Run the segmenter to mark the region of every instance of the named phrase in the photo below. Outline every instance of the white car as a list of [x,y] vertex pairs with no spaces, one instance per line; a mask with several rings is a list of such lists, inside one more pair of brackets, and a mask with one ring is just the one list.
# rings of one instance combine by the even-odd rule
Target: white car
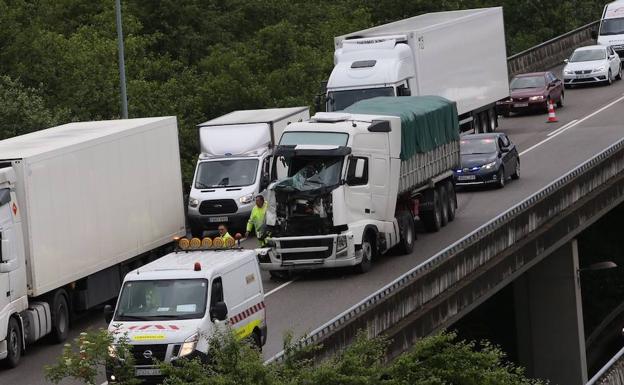
[[611,84],[613,80],[622,78],[622,69],[620,59],[611,46],[593,45],[575,49],[570,58],[565,60],[566,65],[563,70],[564,87],[569,88],[577,84],[592,83],[602,83]]

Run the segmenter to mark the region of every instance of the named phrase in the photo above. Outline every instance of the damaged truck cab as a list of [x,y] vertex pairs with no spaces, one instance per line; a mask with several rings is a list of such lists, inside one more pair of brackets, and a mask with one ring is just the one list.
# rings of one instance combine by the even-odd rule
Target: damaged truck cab
[[[438,220],[437,229],[442,225],[442,217],[449,219],[449,210],[456,210],[452,170],[459,160],[457,116],[454,103],[440,97],[405,97],[403,106],[394,98],[382,97],[359,102],[344,112],[318,113],[309,121],[293,123],[286,128],[275,151],[272,166],[273,183],[268,188],[268,205],[266,220],[269,247],[259,252],[260,267],[271,272],[352,266],[361,272],[369,271],[373,258],[396,246],[406,253],[411,252],[415,238],[415,219],[419,217],[419,204],[424,206],[424,219]],[[416,130],[422,130],[429,137],[424,141]],[[427,193],[445,190],[439,196]],[[278,175],[278,169],[287,175]],[[432,200],[427,208],[426,199]]]

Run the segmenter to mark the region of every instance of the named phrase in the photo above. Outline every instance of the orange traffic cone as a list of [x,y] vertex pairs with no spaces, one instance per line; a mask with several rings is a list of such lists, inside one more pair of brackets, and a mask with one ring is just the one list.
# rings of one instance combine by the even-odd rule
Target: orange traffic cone
[[554,106],[551,99],[549,99],[548,102],[548,118],[547,123],[551,123],[558,122],[558,120],[555,114],[555,111]]

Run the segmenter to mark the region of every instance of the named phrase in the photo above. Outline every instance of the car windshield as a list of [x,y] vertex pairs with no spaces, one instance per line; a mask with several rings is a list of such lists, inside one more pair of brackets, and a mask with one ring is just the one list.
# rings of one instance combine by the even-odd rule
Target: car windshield
[[624,34],[624,18],[612,18],[610,19],[604,19],[600,27],[600,35],[615,35]]
[[573,53],[569,60],[571,62],[579,62],[590,61],[601,60],[606,58],[606,51],[603,49],[594,49],[592,50],[578,50]]
[[230,187],[238,187],[251,185],[255,182],[257,173],[258,163],[258,159],[234,159],[232,160],[224,160],[206,161],[199,163],[195,183],[195,188],[200,189],[207,188]]
[[395,96],[394,87],[382,87],[380,88],[375,88],[339,91],[334,91],[328,92],[327,107],[327,111],[341,111],[358,101],[381,96]]
[[478,139],[465,139],[460,141],[460,154],[464,155],[481,154],[489,154],[497,152],[497,148],[495,139],[490,138],[486,139]]
[[538,76],[528,76],[518,77],[514,78],[510,84],[510,88],[513,89],[540,88],[545,86],[545,79],[543,75]]
[[162,280],[130,281],[125,283],[122,289],[114,321],[164,320],[175,319],[195,319],[203,317],[206,309],[207,287],[207,279],[166,279]]
[[285,132],[282,136],[279,145],[325,145],[346,146],[348,139],[348,133],[326,132]]

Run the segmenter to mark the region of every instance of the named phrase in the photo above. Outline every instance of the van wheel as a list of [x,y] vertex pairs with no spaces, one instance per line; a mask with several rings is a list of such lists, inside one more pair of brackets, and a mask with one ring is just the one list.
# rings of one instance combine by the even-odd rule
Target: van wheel
[[449,179],[445,184],[447,194],[448,214],[448,221],[450,222],[454,220],[457,208],[457,199],[454,185]]
[[14,368],[18,366],[21,357],[22,349],[22,339],[21,330],[18,322],[16,318],[12,317],[9,320],[7,334],[7,346],[8,354],[4,362],[5,365],[10,368]]
[[59,290],[54,294],[54,298],[51,305],[52,311],[52,331],[51,335],[54,342],[61,343],[67,339],[69,328],[69,311],[66,294],[64,290]]
[[253,343],[254,348],[255,348],[260,352],[262,352],[262,338],[260,330],[256,328],[252,333]]
[[442,221],[441,206],[440,198],[437,189],[429,189],[425,191],[424,196],[425,201],[431,205],[431,209],[423,210],[420,216],[422,221],[425,228],[428,232],[436,232],[440,230]]
[[398,219],[400,234],[401,239],[399,244],[398,249],[401,254],[410,254],[413,250],[416,237],[415,226],[411,213],[407,211],[402,211],[399,216]]
[[370,234],[366,234],[363,238],[361,248],[362,256],[362,260],[359,264],[355,266],[355,271],[360,274],[368,272],[372,267],[372,261],[374,254],[374,244],[371,238]]
[[269,273],[271,279],[281,281],[287,281],[291,279],[292,275],[290,271],[286,271],[270,270]]

